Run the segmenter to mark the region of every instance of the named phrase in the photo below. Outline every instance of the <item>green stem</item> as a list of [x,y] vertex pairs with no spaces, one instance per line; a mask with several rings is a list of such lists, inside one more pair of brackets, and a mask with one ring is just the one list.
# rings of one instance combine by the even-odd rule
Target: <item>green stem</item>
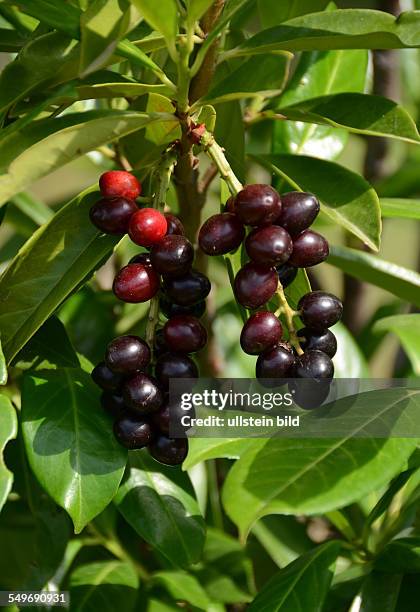
[[213,161],[218,169],[220,175],[226,182],[231,193],[235,195],[244,188],[235,175],[226,158],[223,149],[218,144],[210,132],[206,131],[201,138],[201,144],[203,145],[206,152]]
[[304,351],[302,349],[300,345],[293,319],[296,313],[289,305],[282,285],[280,281],[278,281],[277,295],[279,299],[280,305],[279,311],[284,315],[285,320],[289,335],[289,342],[295,349],[298,355],[302,355]]
[[217,467],[216,460],[211,460],[207,462],[207,469],[209,485],[209,500],[212,513],[212,516],[215,527],[223,531],[224,530],[223,519],[223,513],[221,508],[219,492],[219,487],[217,473]]

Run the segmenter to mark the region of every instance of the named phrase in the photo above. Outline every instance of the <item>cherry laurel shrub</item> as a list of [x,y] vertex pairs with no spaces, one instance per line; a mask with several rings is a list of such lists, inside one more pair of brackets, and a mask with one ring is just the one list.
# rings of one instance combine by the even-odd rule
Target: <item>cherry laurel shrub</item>
[[[414,424],[412,438],[357,435],[395,410],[420,402],[414,379],[420,375],[420,280],[417,251],[420,213],[417,121],[420,93],[414,78],[419,71],[420,12],[413,10],[395,16],[384,1],[363,9],[299,0],[95,0],[63,2],[6,1],[0,4],[0,246],[2,257],[0,291],[0,591],[15,592],[15,610],[24,602],[18,591],[69,591],[71,610],[116,609],[161,612],[175,610],[322,612],[385,610],[410,611],[420,597],[419,458]],[[305,379],[317,393],[302,394],[296,385],[295,403],[311,413],[328,398],[333,380],[384,377],[411,380],[411,385],[362,393],[357,400],[363,422],[341,437],[191,438],[171,437],[170,420],[180,414],[180,405],[168,392],[171,379],[200,377],[272,379]]]

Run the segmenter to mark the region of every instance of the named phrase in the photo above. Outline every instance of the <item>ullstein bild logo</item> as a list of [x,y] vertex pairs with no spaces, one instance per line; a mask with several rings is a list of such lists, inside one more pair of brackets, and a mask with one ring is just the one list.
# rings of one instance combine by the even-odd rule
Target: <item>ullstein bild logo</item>
[[181,425],[186,428],[195,427],[226,427],[233,428],[256,427],[300,427],[300,416],[293,416],[289,415],[281,418],[278,414],[275,418],[264,415],[258,416],[250,415],[246,416],[242,415],[229,416],[225,417],[214,415],[210,415],[204,418],[194,417],[190,415],[183,415],[180,419]]

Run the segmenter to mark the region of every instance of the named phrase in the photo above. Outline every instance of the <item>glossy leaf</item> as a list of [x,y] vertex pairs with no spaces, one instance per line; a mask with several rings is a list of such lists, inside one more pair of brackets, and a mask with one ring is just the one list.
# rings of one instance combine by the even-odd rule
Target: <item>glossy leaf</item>
[[3,138],[0,142],[0,204],[5,202],[16,193],[24,189],[37,179],[96,148],[142,128],[152,121],[169,119],[168,116],[155,115],[126,111],[89,111],[89,112],[69,114],[62,117],[43,119],[32,123],[21,130]]
[[337,338],[337,352],[333,360],[336,378],[365,378],[369,376],[369,367],[365,357],[358,345],[355,339],[348,330],[342,323],[337,323],[331,330]]
[[198,561],[201,555],[205,536],[205,527],[188,476],[179,469],[169,468],[157,463],[145,452],[130,453],[129,467],[115,499],[118,509],[127,521],[140,536],[159,551],[176,566],[185,567]]
[[157,93],[163,95],[171,95],[173,92],[169,87],[163,84],[157,84],[139,83],[117,74],[110,71],[103,70],[94,73],[94,78],[88,78],[76,84],[75,87],[79,99],[126,97],[131,98],[144,95],[146,93]]
[[0,288],[3,298],[0,303],[0,327],[6,359],[8,364],[32,336],[64,300],[92,274],[111,253],[118,241],[118,237],[101,235],[92,224],[88,223],[88,213],[90,206],[97,200],[97,193],[85,193],[71,201],[57,213],[49,223],[41,227],[23,247],[9,266],[0,280]]
[[258,0],[258,8],[261,21],[264,28],[267,28],[276,25],[293,18],[305,14],[324,10],[330,0],[283,0],[279,2],[276,0]]
[[378,250],[380,242],[381,225],[379,201],[374,189],[359,175],[333,162],[303,156],[285,155],[264,155],[253,158],[278,176],[285,180],[294,188],[313,193],[320,199],[323,213],[359,238],[374,250]]
[[257,539],[274,562],[280,569],[293,561],[298,557],[313,548],[313,543],[308,536],[305,526],[298,522],[294,516],[267,516],[257,521],[252,528],[252,533]]
[[380,609],[383,612],[400,612],[398,605],[398,597],[402,579],[400,574],[391,575],[380,572],[373,571],[367,577],[362,586],[361,592],[358,598],[359,612],[375,612]]
[[381,319],[375,323],[373,330],[380,333],[389,331],[395,333],[398,337],[411,362],[414,371],[416,375],[420,375],[420,314],[407,314],[405,315],[399,315],[388,317]]
[[[350,50],[348,51],[315,51],[302,54],[296,69],[285,91],[276,105],[276,109],[305,101],[323,95],[342,92],[363,92],[366,78],[368,54],[363,50]],[[282,153],[286,152],[311,155],[325,159],[334,159],[343,149],[347,140],[347,133],[343,130],[332,128],[328,126],[311,124],[300,122],[282,120],[274,122],[273,145],[272,149],[274,153]]]
[[195,21],[199,20],[210,7],[214,0],[187,0],[187,19],[190,24],[194,24]]
[[100,609],[106,612],[111,612],[117,609],[123,612],[131,612],[135,607],[139,581],[132,564],[115,560],[109,561],[100,561],[78,566],[72,573],[70,577],[70,593],[72,609],[78,612],[85,612]]
[[233,439],[223,438],[219,439],[215,438],[191,438],[189,441],[189,450],[188,455],[183,464],[183,470],[190,470],[194,465],[206,460],[218,458],[224,458],[235,459],[239,458],[249,445],[250,441],[246,439],[231,438]]
[[420,572],[420,538],[416,537],[402,537],[394,540],[387,544],[375,560],[374,565],[377,570],[388,573],[416,573]]
[[42,225],[51,220],[55,213],[42,201],[27,193],[23,192],[15,195],[11,201],[24,215],[28,217],[38,226]]
[[413,143],[420,144],[420,137],[415,123],[406,110],[391,100],[378,96],[354,93],[340,93],[307,100],[290,106],[280,105],[279,109],[287,118],[297,121],[329,125],[344,128],[349,131],[360,134],[389,137]]
[[414,271],[384,260],[376,256],[357,250],[339,246],[333,246],[330,250],[329,263],[341,269],[350,275],[377,286],[395,295],[401,299],[414,304],[420,307],[420,274]]
[[56,371],[42,372],[25,376],[22,398],[22,427],[29,464],[41,485],[54,500],[70,514],[77,534],[86,524],[101,512],[111,501],[116,493],[124,471],[127,454],[112,435],[112,422],[100,407],[98,390],[91,381],[89,375],[81,370],[64,368]]
[[11,490],[13,481],[13,475],[6,466],[3,459],[3,452],[8,442],[16,437],[17,433],[17,422],[16,411],[8,398],[4,395],[0,395],[0,511],[2,508]]
[[204,610],[208,610],[210,605],[210,600],[203,588],[195,577],[185,572],[177,571],[165,571],[154,574],[154,581],[165,588],[175,600],[185,601],[191,604],[195,607]]
[[[156,122],[146,127],[145,134],[145,138],[156,145],[162,145],[181,138],[181,131],[178,120],[176,120],[169,122]],[[157,93],[150,93],[147,100],[146,112],[150,114],[157,113],[172,113],[174,109],[173,105],[170,99]]]
[[389,218],[406,218],[420,220],[420,200],[396,198],[380,198],[380,204],[382,216]]
[[4,355],[2,346],[1,341],[1,337],[0,339],[0,385],[4,385],[7,383],[8,375],[6,361]]
[[327,594],[332,580],[335,562],[341,547],[339,542],[332,541],[321,545],[289,564],[271,579],[263,588],[249,607],[249,612],[260,612],[264,611],[277,612],[299,612],[305,610],[311,610],[311,612],[321,612]]
[[178,20],[177,11],[177,6],[175,0],[159,0],[159,2],[151,2],[148,0],[130,0],[144,17],[146,21],[150,24],[152,28],[162,33],[166,40],[169,47],[173,50],[176,49],[174,45],[177,33],[177,24]]
[[12,30],[4,28],[0,28],[0,52],[11,53],[17,53],[25,43],[27,41],[19,33]]
[[420,15],[417,11],[403,13],[397,18],[386,12],[372,10],[352,9],[343,9],[338,11],[329,11],[310,14],[292,19],[281,25],[264,30],[256,34],[226,55],[242,55],[271,52],[277,50],[304,51],[338,49],[378,49],[412,47],[420,47],[419,27],[420,23]]
[[210,104],[216,104],[237,99],[253,97],[263,97],[267,98],[272,97],[280,93],[287,75],[288,64],[290,60],[289,55],[285,54],[258,56],[250,58],[222,80],[216,83],[201,101]]

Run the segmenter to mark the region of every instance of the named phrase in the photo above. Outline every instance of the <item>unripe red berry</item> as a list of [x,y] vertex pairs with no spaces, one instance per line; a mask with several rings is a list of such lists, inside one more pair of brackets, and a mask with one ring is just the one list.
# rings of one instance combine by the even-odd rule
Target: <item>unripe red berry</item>
[[167,222],[165,216],[158,211],[152,208],[143,208],[134,213],[130,220],[128,232],[132,241],[137,244],[144,247],[149,247],[161,241],[167,231]]
[[126,302],[135,303],[145,302],[149,300],[156,294],[159,289],[159,278],[155,271],[151,266],[147,266],[140,264],[133,263],[126,266],[121,269],[115,278],[113,285],[113,290],[116,296],[121,300]]
[[99,180],[99,185],[101,193],[105,198],[124,197],[134,200],[140,195],[142,190],[141,185],[137,178],[132,174],[126,171],[118,170],[113,170],[102,174]]

